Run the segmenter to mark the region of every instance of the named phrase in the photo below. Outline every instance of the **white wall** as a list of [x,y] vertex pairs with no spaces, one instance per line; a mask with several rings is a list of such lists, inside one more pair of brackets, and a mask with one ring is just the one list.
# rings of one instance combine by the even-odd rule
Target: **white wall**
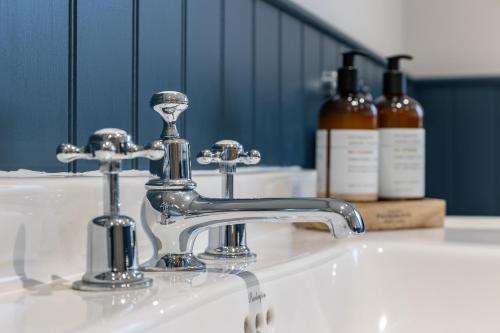
[[292,0],[328,22],[382,56],[403,52],[412,54],[416,60],[403,66],[416,78],[485,76],[500,76],[500,0],[331,0]]
[[416,59],[409,68],[410,73],[418,77],[485,76],[500,75],[500,0],[407,0],[406,11],[408,19],[406,26],[406,36],[408,52],[414,55]]
[[403,11],[404,13],[404,0],[291,0],[335,27],[352,38],[376,53],[384,56],[390,54],[398,53],[404,50],[404,33],[401,27],[404,22]]

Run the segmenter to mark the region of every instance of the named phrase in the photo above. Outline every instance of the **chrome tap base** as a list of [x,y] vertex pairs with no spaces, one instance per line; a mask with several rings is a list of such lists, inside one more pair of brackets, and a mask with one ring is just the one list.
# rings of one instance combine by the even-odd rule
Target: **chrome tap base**
[[204,271],[206,267],[205,263],[196,258],[192,253],[177,254],[171,253],[173,254],[167,254],[159,259],[155,258],[150,259],[140,267],[141,270],[147,272],[154,272],[177,271]]
[[204,253],[199,253],[198,258],[205,260],[220,260],[235,259],[248,261],[252,261],[256,259],[257,255],[250,250],[247,246],[224,246],[219,248],[211,249],[206,249]]
[[[234,199],[234,176],[239,162],[248,165],[254,165],[260,162],[260,154],[257,150],[253,149],[248,152],[244,151],[243,147],[239,142],[232,140],[222,140],[217,142],[209,149],[202,150],[197,157],[197,161],[201,164],[206,164],[217,163],[222,177],[222,196],[226,199]],[[200,258],[208,260],[231,259],[254,260],[256,256],[246,245],[246,228],[245,224],[240,224],[213,228],[209,229],[209,243],[207,248],[204,253],[199,255]]]
[[95,160],[99,162],[99,168],[104,177],[104,215],[97,217],[90,221],[87,230],[88,245],[87,252],[87,269],[81,281],[74,282],[73,289],[87,291],[105,291],[146,288],[152,285],[152,279],[144,278],[143,273],[138,270],[138,251],[136,237],[136,222],[131,218],[120,214],[120,198],[119,175],[121,168],[121,161],[140,157],[157,160],[163,157],[166,149],[160,140],[154,141],[144,147],[135,144],[129,134],[124,130],[113,128],[106,128],[94,132],[89,138],[87,145],[81,148],[70,144],[62,144],[57,149],[57,157],[59,161],[66,163],[77,160]]
[[108,272],[94,278],[89,281],[84,279],[74,282],[72,286],[73,289],[81,291],[108,291],[128,289],[141,289],[150,287],[153,283],[153,279],[143,277],[143,275],[140,271],[134,270],[136,271],[130,271],[119,273]]

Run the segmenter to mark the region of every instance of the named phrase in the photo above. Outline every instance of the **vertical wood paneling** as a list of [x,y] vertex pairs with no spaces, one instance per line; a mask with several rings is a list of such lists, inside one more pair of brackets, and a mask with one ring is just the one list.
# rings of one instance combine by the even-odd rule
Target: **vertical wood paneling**
[[358,68],[358,76],[359,84],[360,88],[364,86],[366,86],[369,90],[371,94],[372,87],[370,86],[370,82],[372,73],[371,74],[370,60],[362,56],[355,56],[354,61],[354,66]]
[[[102,127],[120,127],[134,135],[137,142],[144,143],[158,137],[161,130],[161,119],[148,107],[151,94],[159,90],[186,90],[192,106],[179,122],[181,131],[191,142],[193,155],[221,138],[234,138],[250,148],[262,150],[264,165],[298,164],[309,167],[314,165],[314,137],[319,109],[323,101],[320,80],[322,70],[336,70],[341,62],[340,52],[350,49],[327,34],[320,32],[262,0],[144,0],[35,1],[6,1],[0,3],[1,46],[0,61],[2,68],[0,105],[4,108],[15,110],[4,122],[10,124],[0,131],[5,138],[0,145],[2,169],[29,168],[51,171],[66,169],[53,158],[54,147],[64,140],[83,145],[92,132]],[[34,146],[41,156],[27,159],[20,152]],[[97,168],[95,163],[78,162],[78,171]],[[36,99],[37,110],[31,110],[27,95]],[[148,161],[132,164],[147,169]],[[14,138],[16,146],[8,144],[10,138]]]
[[253,27],[254,12],[254,0],[238,0],[240,1],[225,0],[224,37],[224,93],[223,108],[224,112],[223,119],[224,125],[222,133],[224,138],[237,140],[247,149],[251,149],[254,144],[253,111]]
[[68,1],[4,0],[0,2],[0,170],[30,169],[52,171],[67,171],[67,166],[57,161],[55,157],[56,145],[68,141],[68,115],[67,111],[68,71]]
[[255,125],[256,129],[255,136],[255,147],[262,153],[262,165],[282,165],[282,131],[280,111],[280,100],[279,96],[280,88],[279,78],[280,72],[279,57],[280,53],[279,49],[280,43],[279,33],[280,27],[280,15],[277,9],[260,0],[256,2],[256,17],[255,32],[256,36],[255,65]]
[[453,165],[454,169],[453,176],[453,191],[459,194],[454,199],[450,208],[454,214],[481,214],[494,215],[497,211],[497,188],[496,179],[498,171],[494,164],[496,159],[498,141],[496,123],[497,123],[496,92],[491,86],[459,87],[455,88],[453,109],[454,115],[453,122]]
[[452,145],[452,127],[453,111],[452,92],[449,87],[428,86],[417,86],[418,92],[418,97],[424,108],[424,125],[426,129],[426,195],[430,197],[445,198],[449,200],[448,205],[448,210],[452,209],[453,201],[453,192],[451,179],[453,175],[453,167],[454,163],[451,145]]
[[281,68],[280,73],[281,91],[280,95],[281,99],[281,118],[280,122],[282,129],[283,140],[282,153],[282,163],[285,165],[302,165],[305,160],[305,134],[304,117],[305,117],[302,70],[302,28],[300,22],[288,15],[282,14],[281,21],[281,53]]
[[[495,140],[497,143],[500,138],[497,133],[500,128],[500,84],[492,84],[492,87],[495,91],[495,113],[496,117],[495,122]],[[496,144],[495,153],[495,158],[492,162],[492,167],[497,171],[500,166],[500,145]],[[500,200],[500,177],[497,172],[495,175],[496,179],[495,178],[496,198],[498,200]],[[500,205],[497,200],[496,209],[494,215],[500,215]]]
[[[132,87],[131,96],[132,128],[131,132],[132,136],[136,141],[139,140],[139,129],[138,125],[139,117],[139,0],[132,0],[132,74],[131,83]],[[135,159],[131,161],[132,168],[137,169],[139,164],[139,159]]]
[[416,96],[417,94],[417,81],[410,79],[408,79],[407,82],[407,94],[410,96]]
[[[68,92],[67,96],[68,104],[68,142],[74,144],[76,143],[77,139],[76,137],[77,133],[77,119],[76,115],[77,109],[77,89],[76,85],[77,69],[77,0],[68,0],[68,88]],[[76,162],[72,162],[68,164],[68,172],[76,172],[77,170]]]
[[[110,0],[87,0],[78,2],[78,12],[77,83],[77,143],[81,145],[86,143],[89,136],[97,129],[108,127],[121,128],[132,134],[133,125],[132,100],[132,56],[133,52],[132,41],[132,1]],[[96,169],[95,162],[78,161],[78,170]],[[130,166],[129,160],[124,166]]]
[[377,65],[374,61],[370,60],[369,61],[369,75],[368,80],[367,82],[370,88],[372,96],[373,96],[374,100],[382,94],[383,68],[379,65]]
[[[191,153],[194,157],[201,149],[209,148],[212,144],[221,139],[222,120],[222,87],[221,83],[222,73],[222,14],[223,10],[220,0],[189,0],[187,4],[187,10],[186,81],[187,94],[190,100],[190,107],[184,116],[186,120],[186,136],[191,142]],[[193,163],[193,168],[198,166]]]
[[307,26],[303,26],[304,48],[303,50],[304,54],[303,78],[305,102],[305,117],[304,122],[306,127],[305,138],[305,152],[306,158],[304,166],[308,168],[314,167],[315,161],[315,134],[317,127],[319,112],[321,106],[324,101],[322,91],[320,88],[320,81],[322,69],[321,56],[321,36],[317,31]]
[[[151,94],[159,90],[185,90],[191,101],[191,107],[179,122],[181,131],[192,143],[192,155],[220,139],[231,138],[262,152],[264,165],[291,165],[314,166],[314,144],[319,110],[323,101],[320,79],[323,70],[335,70],[341,65],[341,53],[352,49],[323,30],[319,31],[305,23],[262,0],[104,0],[68,1],[0,0],[0,169],[7,170],[22,168],[49,171],[67,170],[66,166],[55,159],[54,150],[59,143],[69,141],[83,145],[94,130],[105,127],[120,127],[138,136],[134,139],[141,144],[157,138],[161,131],[161,119],[148,107]],[[477,80],[412,81],[408,91],[424,105],[427,135],[426,172],[427,195],[447,198],[450,214],[500,214],[500,177],[496,176],[500,160],[496,131],[500,126],[500,82]],[[374,98],[381,94],[383,67],[372,59],[357,58],[361,79],[370,86]],[[78,171],[97,168],[95,163],[78,162]],[[134,164],[145,169],[149,162]]]
[[497,202],[499,179],[496,172],[500,157],[497,145],[496,130],[500,124],[498,115],[499,109],[499,97],[496,85],[492,85],[486,82],[476,81],[435,81],[413,82],[413,88],[417,98],[424,107],[426,134],[426,184],[428,196],[444,198],[448,201],[448,214],[487,215],[499,214],[499,206]]
[[[150,98],[156,91],[169,90],[182,91],[182,0],[147,0],[140,1],[139,14],[139,39],[138,94],[138,135],[140,143],[146,143],[159,137],[162,130],[162,119],[149,105]],[[148,169],[149,161],[139,160],[140,169]]]
[[336,71],[341,63],[340,54],[340,47],[339,43],[330,37],[323,34],[322,39],[322,52],[323,70],[328,71]]

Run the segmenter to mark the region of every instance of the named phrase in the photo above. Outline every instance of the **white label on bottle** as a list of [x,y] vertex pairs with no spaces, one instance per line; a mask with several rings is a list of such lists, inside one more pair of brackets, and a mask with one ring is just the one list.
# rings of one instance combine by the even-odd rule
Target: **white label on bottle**
[[354,195],[377,194],[378,188],[378,130],[351,130],[335,129],[330,131],[330,194],[350,194]]
[[316,164],[315,164],[317,172],[317,192],[319,196],[326,196],[327,188],[327,130],[317,130],[316,135]]
[[419,198],[424,196],[425,190],[425,130],[421,128],[391,128],[389,129],[380,129],[380,184],[379,193],[381,197],[388,198]]

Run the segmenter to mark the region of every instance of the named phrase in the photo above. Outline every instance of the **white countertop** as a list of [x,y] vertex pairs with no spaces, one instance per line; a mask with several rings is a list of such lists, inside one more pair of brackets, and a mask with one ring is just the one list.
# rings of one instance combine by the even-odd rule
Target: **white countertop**
[[[206,273],[147,273],[155,280],[152,289],[115,292],[79,292],[70,288],[72,282],[80,278],[84,270],[86,250],[86,222],[102,210],[100,178],[92,176],[38,176],[32,177],[0,177],[0,216],[3,223],[3,236],[0,245],[0,316],[2,332],[204,332],[256,332],[256,327],[262,332],[406,332],[497,332],[500,322],[493,310],[500,308],[500,264],[500,217],[447,217],[444,229],[427,229],[367,232],[364,236],[334,241],[328,233],[298,229],[290,225],[257,224],[248,226],[248,244],[258,255],[256,262],[210,265]],[[241,197],[264,196],[313,196],[315,177],[314,171],[286,169],[259,169],[247,170],[238,175],[237,192]],[[122,178],[122,202],[124,213],[138,220],[147,174],[133,174]],[[197,174],[201,193],[215,196],[220,190],[219,178],[214,172]],[[152,247],[140,228],[138,236],[141,261],[148,258]],[[202,234],[197,241],[194,252],[204,250],[207,234]],[[441,316],[434,315],[432,303],[440,306]],[[357,314],[365,318],[358,321]]]

